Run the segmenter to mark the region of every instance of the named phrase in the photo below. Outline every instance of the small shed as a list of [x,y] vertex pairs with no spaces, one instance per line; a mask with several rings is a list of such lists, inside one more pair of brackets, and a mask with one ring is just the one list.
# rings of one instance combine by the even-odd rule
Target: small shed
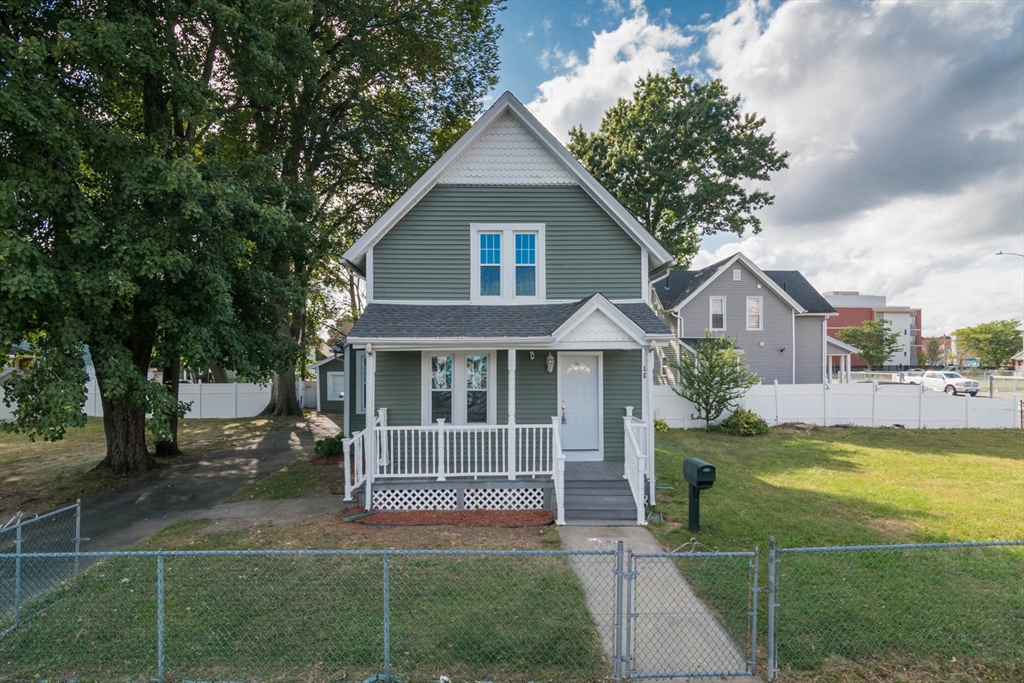
[[316,408],[318,412],[343,415],[344,411],[345,391],[345,372],[343,355],[336,357],[332,355],[325,358],[309,367],[316,371],[317,383],[317,395]]

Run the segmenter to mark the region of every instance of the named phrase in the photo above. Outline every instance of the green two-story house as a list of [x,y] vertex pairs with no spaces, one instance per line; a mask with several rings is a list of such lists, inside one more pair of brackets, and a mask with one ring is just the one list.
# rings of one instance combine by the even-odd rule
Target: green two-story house
[[654,499],[652,400],[654,350],[673,336],[651,308],[651,278],[671,265],[671,256],[510,93],[505,93],[450,150],[343,255],[346,262],[365,278],[366,309],[347,337],[344,356],[351,400],[345,400],[345,432],[349,449],[347,496],[359,496],[370,509],[553,509],[559,523],[643,523],[645,500]]

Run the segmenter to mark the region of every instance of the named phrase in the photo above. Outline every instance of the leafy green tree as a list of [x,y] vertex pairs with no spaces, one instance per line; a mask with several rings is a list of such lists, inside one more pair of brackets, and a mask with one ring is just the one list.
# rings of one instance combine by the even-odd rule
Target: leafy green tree
[[704,420],[706,429],[711,430],[711,423],[726,411],[736,406],[747,390],[760,383],[760,378],[748,370],[745,360],[736,352],[735,340],[729,337],[716,337],[706,330],[704,339],[697,345],[694,354],[685,353],[679,360],[668,360],[669,365],[678,372],[678,382],[672,387],[676,394],[693,403],[696,412],[690,418]]
[[[941,346],[938,340],[933,338],[929,340],[926,351],[927,353],[928,362],[932,364],[943,364],[945,359]],[[923,360],[921,364],[925,364]]]
[[839,340],[856,347],[860,350],[859,354],[869,367],[878,367],[886,364],[892,356],[901,350],[898,332],[892,331],[890,321],[885,319],[867,320],[859,326],[845,328],[839,331],[836,336]]
[[971,327],[958,329],[954,333],[957,341],[958,351],[964,356],[977,357],[984,367],[998,367],[1008,364],[1012,356],[1022,350],[1022,334],[1019,321],[1004,320],[984,323]]
[[[242,105],[226,115],[223,139],[233,149],[276,156],[278,177],[307,200],[287,205],[295,220],[295,232],[276,254],[279,271],[292,275],[303,296],[271,299],[284,314],[279,334],[291,343],[291,352],[282,355],[274,376],[274,390],[266,414],[299,415],[295,394],[296,364],[316,341],[314,332],[326,318],[358,314],[353,274],[337,270],[341,254],[466,130],[481,109],[481,99],[496,82],[499,3],[494,0],[449,0],[443,3],[414,0],[362,0],[358,2],[306,2],[276,4],[277,18],[253,42],[273,46],[273,69],[264,68],[265,55],[248,49],[246,41],[231,45],[226,58],[248,77],[240,81],[238,91]],[[317,293],[325,288],[348,292],[349,312],[328,305],[330,298]]]
[[108,454],[101,465],[120,475],[152,465],[146,445],[146,412],[154,413],[148,427],[159,439],[168,439],[170,419],[182,409],[172,394],[146,376],[155,356],[219,359],[245,376],[261,375],[281,351],[275,331],[279,312],[267,303],[267,296],[285,297],[294,289],[269,257],[286,237],[292,214],[282,208],[292,199],[270,164],[253,153],[224,155],[215,133],[239,80],[221,56],[225,46],[245,32],[253,19],[230,2],[170,0],[142,3],[114,0],[103,3],[6,2],[0,16],[0,343],[28,339],[37,358],[32,372],[5,385],[4,401],[17,400],[17,421],[3,427],[57,440],[67,427],[83,424],[84,385],[83,344],[89,347],[101,393]]
[[637,82],[632,99],[621,99],[605,112],[598,131],[588,134],[579,125],[571,130],[568,149],[596,179],[600,182],[686,267],[698,250],[701,236],[727,231],[742,236],[747,229],[760,233],[760,221],[754,212],[773,203],[774,197],[763,189],[751,187],[751,181],[768,181],[771,173],[786,168],[788,153],[776,150],[774,134],[762,132],[766,121],[753,114],[741,114],[739,96],[731,97],[719,79],[701,83],[672,69],[671,74],[649,74]]

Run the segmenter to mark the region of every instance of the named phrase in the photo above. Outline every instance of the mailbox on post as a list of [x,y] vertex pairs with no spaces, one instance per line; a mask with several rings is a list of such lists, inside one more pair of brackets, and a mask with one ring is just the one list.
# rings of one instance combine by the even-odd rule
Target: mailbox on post
[[714,466],[697,458],[686,458],[683,464],[683,475],[689,486],[689,531],[700,531],[700,505],[699,498],[701,490],[710,489],[716,480],[716,471]]

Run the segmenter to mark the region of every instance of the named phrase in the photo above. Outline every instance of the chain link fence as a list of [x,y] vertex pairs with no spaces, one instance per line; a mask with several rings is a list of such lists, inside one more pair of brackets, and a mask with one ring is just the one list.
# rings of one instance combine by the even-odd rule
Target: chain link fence
[[81,505],[79,500],[74,504],[28,518],[19,513],[0,527],[0,557],[8,557],[10,561],[0,562],[0,634],[5,633],[31,614],[26,613],[25,606],[33,598],[47,593],[73,577],[80,570],[80,558],[74,555],[57,558],[27,558],[20,555],[35,553],[74,553],[81,549]]
[[[576,681],[774,675],[781,669],[814,670],[829,658],[938,657],[1024,664],[1024,541],[819,548],[769,548],[767,564],[757,552],[695,552],[635,554],[621,547],[608,551],[190,551],[102,553],[28,551],[28,526],[22,529],[23,553],[0,552],[5,604],[0,639],[0,680],[305,680],[309,681],[430,680]],[[12,579],[21,576],[20,615],[13,609]]]

